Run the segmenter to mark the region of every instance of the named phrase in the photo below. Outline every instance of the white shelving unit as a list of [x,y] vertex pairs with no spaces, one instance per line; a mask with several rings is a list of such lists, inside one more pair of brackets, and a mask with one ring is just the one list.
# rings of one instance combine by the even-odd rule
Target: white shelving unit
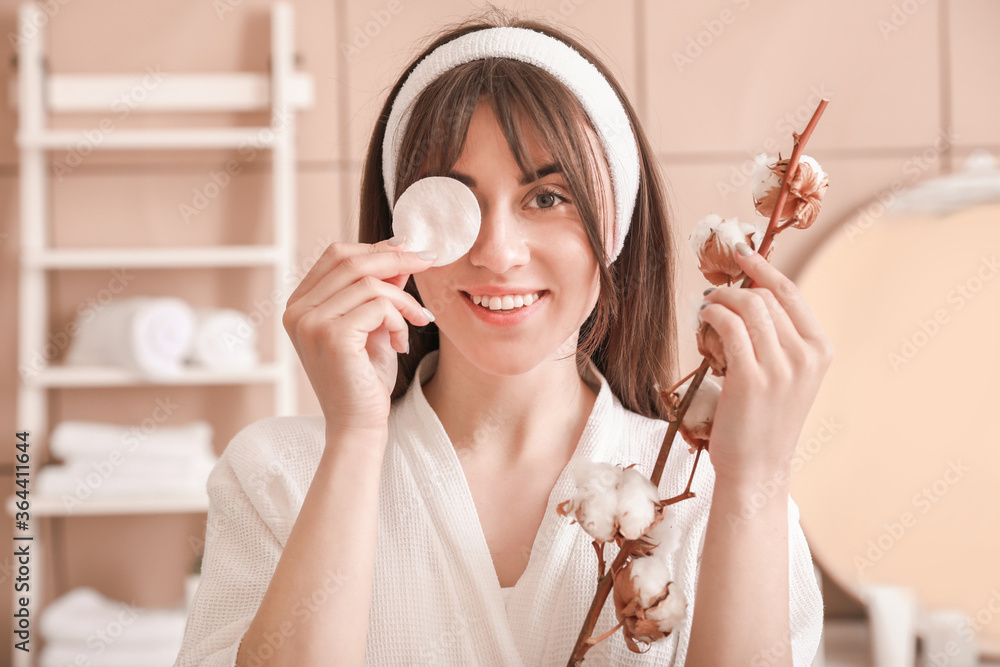
[[[293,13],[290,2],[278,2],[272,7],[270,73],[264,74],[241,72],[202,74],[172,74],[151,91],[136,112],[215,112],[270,111],[270,125],[261,127],[120,130],[102,135],[100,143],[86,142],[85,130],[49,129],[48,113],[106,112],[122,94],[140,85],[144,74],[51,74],[44,65],[46,16],[41,6],[31,2],[20,6],[18,26],[44,26],[21,38],[17,77],[11,81],[8,97],[19,114],[17,141],[20,151],[20,224],[21,246],[18,323],[18,364],[30,368],[46,341],[50,273],[61,270],[136,268],[177,269],[193,268],[272,267],[276,286],[290,274],[295,254],[295,111],[314,104],[313,77],[294,71]],[[52,248],[50,242],[48,151],[75,148],[83,140],[95,150],[235,149],[246,146],[272,151],[273,241],[268,245],[164,248]],[[248,371],[222,372],[194,367],[167,381],[153,381],[124,369],[51,365],[23,379],[19,386],[16,429],[32,434],[30,480],[37,479],[39,443],[47,439],[49,390],[59,388],[122,387],[150,385],[217,385],[274,384],[274,414],[290,414],[295,410],[296,355],[275,316],[275,361]],[[31,531],[17,534],[34,536],[29,614],[32,620],[32,653],[13,650],[14,667],[30,667],[39,647],[39,602],[44,596],[45,549],[38,521],[48,517],[205,512],[209,501],[204,492],[89,499],[70,511],[59,498],[30,494]],[[13,515],[16,497],[11,495],[5,507]]]

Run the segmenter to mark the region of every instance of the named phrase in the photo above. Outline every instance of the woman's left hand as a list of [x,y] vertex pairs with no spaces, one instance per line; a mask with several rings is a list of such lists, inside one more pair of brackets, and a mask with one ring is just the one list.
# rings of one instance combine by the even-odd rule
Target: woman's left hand
[[825,373],[833,359],[833,348],[797,286],[755,251],[745,255],[734,253],[744,272],[754,280],[754,288],[722,287],[707,294],[699,316],[716,330],[724,344],[727,368],[713,423],[709,451],[716,476],[732,482],[767,480],[789,469],[800,433]]

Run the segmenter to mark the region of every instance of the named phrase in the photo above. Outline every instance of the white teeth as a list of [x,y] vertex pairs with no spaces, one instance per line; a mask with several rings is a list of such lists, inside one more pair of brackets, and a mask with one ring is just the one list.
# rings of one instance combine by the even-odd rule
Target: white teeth
[[526,306],[529,306],[540,298],[538,292],[533,294],[519,295],[488,296],[484,295],[469,295],[474,304],[487,308],[493,311],[504,310],[511,310]]

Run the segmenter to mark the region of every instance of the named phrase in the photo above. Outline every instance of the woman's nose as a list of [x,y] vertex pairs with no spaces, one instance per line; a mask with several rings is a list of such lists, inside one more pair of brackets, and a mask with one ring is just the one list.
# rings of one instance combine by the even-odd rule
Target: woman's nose
[[497,274],[503,273],[515,266],[527,264],[529,257],[529,250],[522,236],[521,225],[516,213],[503,206],[485,206],[481,200],[482,217],[479,234],[469,253],[470,262],[474,265],[483,267]]

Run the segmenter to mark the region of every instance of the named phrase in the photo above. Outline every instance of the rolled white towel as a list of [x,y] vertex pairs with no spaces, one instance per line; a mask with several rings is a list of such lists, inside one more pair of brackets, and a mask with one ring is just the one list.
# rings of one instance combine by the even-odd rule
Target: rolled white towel
[[67,364],[80,365],[113,365],[136,371],[153,378],[178,374],[189,350],[195,329],[195,313],[182,299],[166,297],[134,297],[112,301],[100,310],[90,311],[94,315],[91,319],[77,321],[77,330],[66,359]]
[[187,458],[195,454],[210,454],[214,452],[212,445],[213,430],[208,422],[201,420],[174,426],[167,426],[156,423],[131,425],[124,425],[96,422],[67,420],[57,423],[50,436],[49,442],[50,450],[54,455],[67,460],[105,458],[115,450],[126,453],[165,457],[173,456]]
[[173,646],[176,641],[179,650],[187,617],[183,608],[169,609],[153,609],[137,607],[121,602],[109,599],[91,587],[77,587],[62,595],[44,608],[39,621],[40,632],[47,642],[68,644],[74,642],[85,648],[88,638],[93,642],[97,631],[103,631],[107,637],[115,636],[112,649]]
[[259,361],[256,347],[257,337],[256,327],[252,326],[248,316],[240,311],[231,309],[198,309],[196,313],[197,325],[190,352],[189,362],[220,370],[243,370],[255,367]]

